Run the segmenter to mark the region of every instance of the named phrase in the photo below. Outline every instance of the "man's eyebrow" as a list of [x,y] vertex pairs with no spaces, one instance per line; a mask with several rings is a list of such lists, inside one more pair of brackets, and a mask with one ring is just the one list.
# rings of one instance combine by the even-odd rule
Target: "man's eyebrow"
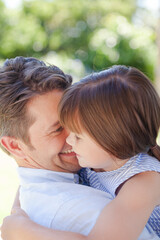
[[60,124],[58,120],[57,122],[53,123],[47,130],[47,132],[54,131],[52,130],[56,127]]

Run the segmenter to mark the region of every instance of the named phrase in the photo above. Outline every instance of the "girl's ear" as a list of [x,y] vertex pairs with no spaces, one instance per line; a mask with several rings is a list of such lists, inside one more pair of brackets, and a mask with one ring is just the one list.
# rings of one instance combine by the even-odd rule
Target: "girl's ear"
[[15,157],[22,158],[24,158],[25,155],[23,151],[20,146],[19,141],[19,140],[14,137],[7,136],[3,136],[0,140],[2,146]]

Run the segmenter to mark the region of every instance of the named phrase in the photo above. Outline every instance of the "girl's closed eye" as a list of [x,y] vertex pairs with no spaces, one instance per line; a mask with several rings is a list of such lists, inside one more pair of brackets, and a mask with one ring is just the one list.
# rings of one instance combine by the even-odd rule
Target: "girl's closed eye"
[[83,139],[79,136],[80,135],[75,134],[76,141],[77,140]]

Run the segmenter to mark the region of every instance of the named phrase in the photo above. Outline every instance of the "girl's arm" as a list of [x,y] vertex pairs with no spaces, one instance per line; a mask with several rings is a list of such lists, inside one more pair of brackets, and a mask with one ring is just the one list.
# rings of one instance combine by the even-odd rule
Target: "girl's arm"
[[89,235],[90,239],[96,239],[96,235],[98,238],[98,234],[102,233],[101,240],[111,239],[136,240],[140,234],[145,226],[148,220],[151,213],[156,206],[160,204],[160,187],[159,189],[160,181],[160,174],[155,172],[143,172],[145,173],[138,174],[131,178],[123,185],[116,198],[109,204],[104,208],[93,229]]
[[137,175],[128,180],[122,187],[119,192],[116,198],[104,208],[91,232],[88,236],[84,236],[76,233],[59,231],[45,228],[33,222],[28,218],[19,214],[8,217],[4,220],[4,224],[2,226],[2,237],[6,240],[22,240],[20,239],[28,240],[32,239],[33,240],[82,240],[111,240],[109,239],[116,240],[134,240],[138,238],[144,227],[151,213],[156,205],[160,204],[160,190],[159,186],[160,182],[160,174],[153,172],[146,172]]
[[32,240],[45,240],[64,239],[62,240],[74,239],[74,235],[78,240],[85,240],[85,236],[78,234],[70,232],[64,232],[51,229],[42,226],[30,220],[26,213],[21,209],[16,208],[16,212],[15,210],[13,214],[4,218],[3,223],[1,227],[1,235],[3,240]]

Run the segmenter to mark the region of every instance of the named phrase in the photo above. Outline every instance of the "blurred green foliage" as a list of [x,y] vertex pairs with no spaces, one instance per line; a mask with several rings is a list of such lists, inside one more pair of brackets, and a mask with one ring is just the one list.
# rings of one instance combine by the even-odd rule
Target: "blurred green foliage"
[[25,56],[34,56],[45,60],[62,68],[62,69],[80,77],[90,72],[101,70],[115,64],[122,64],[134,66],[146,73],[152,79],[154,79],[154,70],[156,55],[155,33],[154,29],[150,26],[135,23],[134,19],[137,9],[136,0],[72,0],[29,0],[31,1],[23,0],[21,8],[17,9],[7,9],[0,0],[0,9],[1,13],[0,18],[0,60],[20,55]]

